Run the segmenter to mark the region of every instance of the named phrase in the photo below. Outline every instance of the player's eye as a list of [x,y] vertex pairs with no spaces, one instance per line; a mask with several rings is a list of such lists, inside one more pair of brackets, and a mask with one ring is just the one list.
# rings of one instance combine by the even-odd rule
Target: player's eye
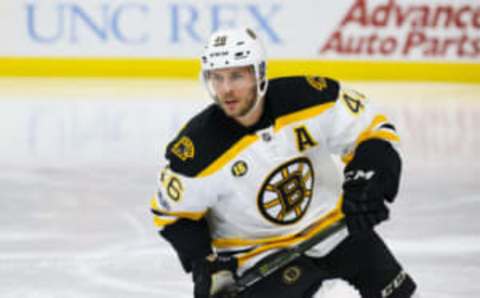
[[231,79],[234,80],[239,80],[243,78],[244,77],[243,74],[239,73],[235,72],[237,73],[233,73],[231,76]]
[[215,74],[214,73],[211,77],[211,80],[215,83],[219,83],[223,82],[223,77]]

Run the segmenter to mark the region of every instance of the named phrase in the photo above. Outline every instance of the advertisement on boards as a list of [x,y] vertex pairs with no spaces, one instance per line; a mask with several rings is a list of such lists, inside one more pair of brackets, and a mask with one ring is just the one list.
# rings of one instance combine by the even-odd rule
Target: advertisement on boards
[[2,15],[0,19],[0,34],[4,40],[0,49],[0,56],[107,57],[176,58],[196,58],[207,36],[217,29],[246,25],[257,31],[267,46],[269,56],[278,59],[405,60],[479,61],[480,57],[480,2],[473,0],[339,0],[334,2],[309,0],[249,0],[245,1],[221,0],[205,0],[201,1],[185,0],[159,1],[135,0],[22,0],[0,4]]
[[322,43],[319,49],[320,56],[335,57],[378,57],[407,59],[411,58],[426,59],[480,59],[480,3],[475,1],[402,1],[398,0],[380,1],[356,0],[346,10],[326,39]]

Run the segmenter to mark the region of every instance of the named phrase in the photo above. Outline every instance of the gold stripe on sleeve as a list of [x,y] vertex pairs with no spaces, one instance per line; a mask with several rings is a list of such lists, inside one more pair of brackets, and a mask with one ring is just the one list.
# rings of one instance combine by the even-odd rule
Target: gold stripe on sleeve
[[367,140],[372,139],[380,139],[392,142],[400,142],[400,137],[395,133],[390,131],[380,130],[372,130],[376,127],[382,123],[388,122],[387,116],[383,115],[377,115],[372,121],[371,123],[358,137],[353,148],[350,153],[344,154],[341,158],[344,163],[348,163],[353,159],[355,150],[359,144]]
[[174,223],[178,220],[176,219],[163,219],[157,216],[154,216],[153,222],[156,227],[161,228]]

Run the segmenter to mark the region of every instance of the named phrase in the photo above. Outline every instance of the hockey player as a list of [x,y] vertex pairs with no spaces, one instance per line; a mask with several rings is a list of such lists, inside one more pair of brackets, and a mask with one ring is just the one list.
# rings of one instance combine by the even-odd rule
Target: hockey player
[[[166,149],[167,163],[161,171],[159,189],[152,201],[154,220],[160,234],[175,248],[185,272],[192,272],[195,298],[211,298],[244,272],[279,249],[298,244],[345,217],[348,226],[310,249],[301,257],[257,283],[243,293],[241,297],[311,298],[326,278],[341,278],[353,285],[364,298],[411,298],[417,286],[402,268],[373,228],[390,217],[388,204],[394,201],[399,185],[401,161],[397,148],[399,138],[393,125],[384,114],[378,113],[366,97],[357,92],[343,88],[335,80],[313,76],[285,77],[267,80],[265,54],[261,42],[250,28],[215,32],[209,40],[202,58],[202,78],[214,102],[186,124]],[[345,164],[342,177],[333,156],[340,156]]]

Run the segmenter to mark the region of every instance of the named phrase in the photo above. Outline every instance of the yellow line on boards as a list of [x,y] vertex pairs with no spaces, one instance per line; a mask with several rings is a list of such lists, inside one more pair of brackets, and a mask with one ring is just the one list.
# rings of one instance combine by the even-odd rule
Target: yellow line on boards
[[46,77],[110,77],[117,78],[122,77],[157,78],[167,78],[169,77],[190,79],[198,76],[200,64],[193,59],[153,59],[111,58],[12,58],[0,58],[0,76],[23,76]]
[[[14,57],[0,57],[0,76],[7,77],[91,77],[114,78],[164,78],[197,79],[200,71],[200,62],[196,59],[165,59],[143,58],[52,58]],[[301,75],[305,74],[327,76],[341,80],[407,81],[438,81],[472,83],[480,83],[480,63],[413,62],[381,61],[351,61],[329,60],[277,60],[273,59],[268,62],[268,77],[273,77],[289,75]]]
[[272,61],[269,65],[268,70],[270,75],[275,76],[285,73],[295,73],[316,74],[330,77],[341,80],[362,80],[385,81],[438,81],[472,83],[480,83],[480,64],[470,63],[413,62],[381,61],[349,61],[315,60],[310,61],[300,60],[286,60],[282,61]]

